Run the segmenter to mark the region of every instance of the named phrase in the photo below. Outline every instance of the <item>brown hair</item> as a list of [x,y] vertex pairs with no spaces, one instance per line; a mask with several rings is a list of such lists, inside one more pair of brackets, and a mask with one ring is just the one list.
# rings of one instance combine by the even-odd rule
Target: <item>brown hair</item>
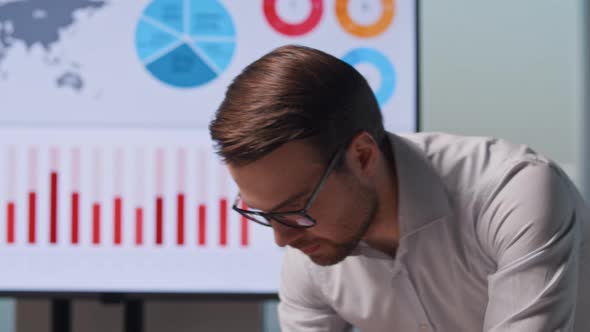
[[209,127],[212,138],[216,146],[216,151],[226,163],[237,166],[253,162],[263,157],[282,145],[293,140],[308,139],[317,149],[322,158],[328,159],[338,146],[345,143],[360,131],[367,131],[380,144],[385,135],[380,109],[372,91],[365,78],[351,66],[339,59],[321,51],[304,46],[288,45],[276,49],[246,67],[233,81],[228,87],[225,97]]

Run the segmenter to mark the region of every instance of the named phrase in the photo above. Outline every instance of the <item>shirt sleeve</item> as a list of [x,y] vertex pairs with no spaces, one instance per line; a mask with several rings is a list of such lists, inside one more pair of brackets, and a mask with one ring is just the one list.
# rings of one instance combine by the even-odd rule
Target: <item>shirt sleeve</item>
[[281,283],[279,291],[280,302],[278,307],[280,324],[282,332],[329,332],[347,331],[350,327],[348,323],[338,316],[337,314],[326,302],[321,294],[321,290],[316,285],[309,272],[304,260],[305,257],[296,257],[297,253],[292,252],[292,249],[288,249],[284,258],[281,276]]
[[578,252],[580,244],[580,225],[576,218],[575,203],[571,182],[565,179],[561,172],[546,163],[534,162],[516,166],[492,192],[484,208],[478,223],[477,228],[480,244],[497,266],[496,271],[488,276],[488,304],[485,315],[483,330],[491,332],[524,331],[530,332],[547,331],[573,331],[577,288]]

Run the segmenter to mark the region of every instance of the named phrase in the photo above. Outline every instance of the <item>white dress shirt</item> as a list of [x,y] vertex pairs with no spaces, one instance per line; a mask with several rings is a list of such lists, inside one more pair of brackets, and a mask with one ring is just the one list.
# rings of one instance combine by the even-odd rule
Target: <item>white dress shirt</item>
[[400,240],[395,259],[360,242],[355,253],[336,265],[324,267],[316,265],[300,251],[288,247],[283,264],[280,291],[279,318],[283,332],[344,331],[352,324],[364,332],[397,331],[401,332],[518,331],[528,332],[547,331],[590,332],[590,215],[574,185],[555,163],[524,146],[492,138],[455,136],[441,133],[421,133],[399,136],[390,134],[398,179]]

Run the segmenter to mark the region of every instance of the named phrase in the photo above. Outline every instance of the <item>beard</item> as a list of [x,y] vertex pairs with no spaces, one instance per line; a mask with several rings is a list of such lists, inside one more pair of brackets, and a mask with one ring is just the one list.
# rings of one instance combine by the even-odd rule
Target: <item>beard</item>
[[[378,210],[378,202],[377,195],[374,189],[366,187],[360,186],[356,189],[359,193],[359,202],[363,202],[364,208],[359,206],[356,208],[361,208],[363,212],[360,218],[362,222],[356,226],[356,222],[352,223],[355,227],[346,227],[347,232],[352,234],[346,241],[337,242],[324,239],[322,245],[324,249],[324,253],[315,256],[311,254],[310,259],[316,264],[322,266],[328,266],[338,264],[351,254],[356,248],[375,218]],[[346,224],[345,220],[342,224]]]

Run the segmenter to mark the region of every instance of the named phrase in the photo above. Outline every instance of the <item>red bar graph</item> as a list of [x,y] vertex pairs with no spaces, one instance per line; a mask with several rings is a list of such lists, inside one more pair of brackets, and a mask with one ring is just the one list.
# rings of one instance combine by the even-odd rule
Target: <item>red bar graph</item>
[[134,242],[136,246],[142,246],[144,241],[143,234],[144,224],[143,226],[144,212],[143,207],[144,203],[145,187],[144,185],[145,181],[145,165],[144,150],[140,148],[135,151],[135,160],[134,164],[135,174],[134,178],[135,199],[134,203],[135,209],[134,208],[135,224]]
[[[18,155],[16,147],[6,150],[6,173],[0,179],[0,183],[6,183],[2,203],[6,213],[0,242],[15,243],[22,239],[28,244],[37,244],[39,239],[47,236],[51,245],[61,241],[71,245],[90,244],[97,246],[121,246],[127,241],[137,246],[150,245],[162,246],[169,241],[177,246],[210,246],[229,247],[235,244],[244,247],[250,246],[250,222],[244,217],[234,219],[227,197],[232,193],[228,174],[219,172],[219,181],[213,186],[219,186],[219,197],[209,197],[208,192],[210,186],[207,175],[208,156],[197,155],[197,159],[187,159],[186,147],[176,149],[176,162],[171,161],[168,169],[166,162],[172,155],[168,153],[168,148],[160,147],[149,152],[156,160],[144,158],[144,148],[138,148],[135,165],[127,165],[130,159],[122,147],[106,148],[99,146],[88,149],[75,146],[68,148],[62,159],[63,148],[53,146],[48,147],[30,146],[26,155]],[[18,196],[20,181],[16,182],[19,158],[23,158],[28,180],[22,196]],[[146,174],[145,166],[154,163],[153,173]],[[38,162],[38,156],[46,156],[45,151],[49,152],[48,161]],[[197,186],[187,188],[187,180],[196,180]],[[127,169],[132,169],[131,180],[123,173]],[[208,240],[207,230],[218,234]],[[64,167],[60,167],[61,159],[69,164]],[[38,182],[37,176],[50,180]],[[190,212],[196,207],[196,217]],[[128,198],[129,189],[135,191]],[[127,212],[125,204],[131,205]],[[173,188],[175,194],[169,194]]]
[[28,199],[28,208],[29,206],[28,215],[28,223],[29,221],[28,228],[28,242],[33,245],[36,241],[36,193],[34,192],[29,192]]
[[164,190],[164,162],[165,156],[163,148],[158,148],[156,151],[156,158],[155,162],[156,172],[156,223],[156,245],[161,245],[163,244],[164,204],[163,200]]
[[123,210],[123,188],[124,178],[123,174],[124,164],[124,151],[120,148],[118,148],[114,151],[113,156],[114,175],[112,178],[114,182],[113,184],[114,192],[114,228],[113,241],[115,245],[122,245]]
[[71,162],[71,199],[71,222],[70,239],[72,244],[79,244],[80,240],[79,232],[80,226],[80,158],[80,149],[76,147],[71,150],[72,157]]
[[36,241],[37,215],[37,196],[36,192],[38,183],[37,182],[37,165],[38,151],[37,147],[34,146],[29,148],[28,153],[29,160],[28,167],[28,179],[29,183],[28,194],[28,235],[27,240],[29,244],[34,244]]
[[92,204],[92,244],[98,246],[101,242],[101,210],[103,175],[103,171],[102,167],[103,163],[102,158],[102,149],[98,147],[94,147],[92,153],[92,162],[91,166],[92,182],[91,187],[92,192],[91,196]]
[[[241,216],[241,245],[244,246],[248,246],[249,244],[249,222],[247,218],[243,216]],[[247,205],[243,202],[241,208],[243,209],[247,209]]]
[[179,245],[183,245],[185,241],[185,206],[184,208],[185,202],[185,195],[183,194],[178,194],[177,199],[177,244]]
[[51,187],[50,196],[50,243],[56,244],[58,240],[57,236],[58,216],[58,176],[57,172],[51,172],[51,178],[50,189]]
[[248,219],[242,216],[241,219],[241,226],[242,230],[241,237],[241,245],[244,246],[248,246],[249,244],[249,231],[248,226],[249,224]]
[[220,200],[220,204],[219,208],[220,208],[219,214],[220,212],[219,243],[222,246],[227,246],[228,233],[227,226],[228,228],[227,221],[227,206],[228,204],[227,199],[223,198]]
[[117,246],[122,244],[122,198],[118,197],[116,197],[114,201],[114,242]]
[[156,202],[156,244],[158,245],[162,245],[163,243],[163,198],[161,197],[157,197]]
[[80,213],[79,204],[79,192],[73,192],[71,196],[71,216],[72,220],[71,221],[71,244],[79,244],[79,217]]
[[92,220],[93,220],[92,226],[93,224],[92,240],[93,244],[97,245],[100,244],[100,234],[101,236],[100,229],[100,204],[98,203],[94,203],[93,206],[93,216]]
[[142,245],[143,243],[143,210],[140,206],[135,209],[135,231],[136,229],[135,236],[135,244],[138,245]]
[[177,149],[176,154],[176,186],[178,191],[177,198],[177,245],[184,245],[185,241],[185,198],[186,164],[186,151],[183,149]]
[[6,239],[7,243],[12,244],[15,242],[15,203],[13,202],[9,202],[7,206],[7,230]]
[[204,204],[200,204],[198,208],[198,235],[197,233],[198,241],[198,245],[203,246],[206,244],[206,207]]

